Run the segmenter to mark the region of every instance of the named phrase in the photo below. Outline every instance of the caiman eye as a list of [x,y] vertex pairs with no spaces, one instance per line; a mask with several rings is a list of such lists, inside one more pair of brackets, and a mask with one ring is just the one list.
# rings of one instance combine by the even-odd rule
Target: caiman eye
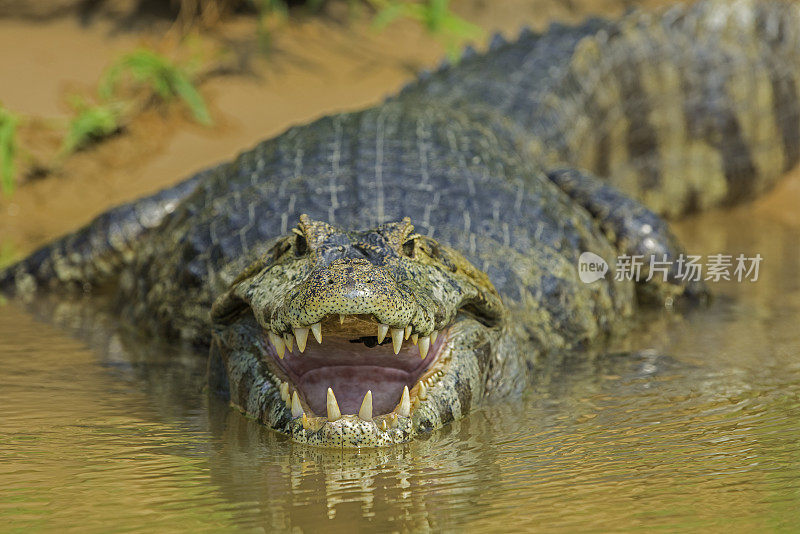
[[414,258],[416,238],[412,238],[404,242],[402,246],[403,252],[407,257]]
[[296,257],[300,257],[306,255],[308,251],[308,246],[306,238],[302,235],[295,235],[294,252]]

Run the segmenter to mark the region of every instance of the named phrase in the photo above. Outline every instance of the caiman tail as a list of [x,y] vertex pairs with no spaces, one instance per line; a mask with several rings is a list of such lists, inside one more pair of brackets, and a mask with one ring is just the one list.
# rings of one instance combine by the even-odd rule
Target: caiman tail
[[0,291],[8,293],[29,294],[40,288],[56,288],[86,291],[96,290],[117,276],[121,268],[134,258],[140,238],[161,223],[163,219],[207,177],[213,170],[200,173],[168,189],[116,207],[99,215],[84,227],[40,248],[21,261],[0,272]]
[[424,93],[428,98],[448,100],[459,106],[487,105],[521,126],[530,135],[521,144],[546,166],[586,169],[660,214],[668,217],[747,200],[767,190],[788,170],[797,164],[800,154],[800,4],[794,2],[743,0],[710,0],[687,6],[680,5],[658,15],[635,11],[618,21],[592,19],[573,27],[554,24],[543,34],[525,32],[511,44],[496,36],[486,55],[470,50],[456,67],[446,65],[405,89],[406,94]]

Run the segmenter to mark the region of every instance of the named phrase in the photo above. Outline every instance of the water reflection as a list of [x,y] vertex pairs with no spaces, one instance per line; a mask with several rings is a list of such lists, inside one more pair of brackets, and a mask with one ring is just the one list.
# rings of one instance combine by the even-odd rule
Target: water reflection
[[600,355],[581,354],[548,363],[524,399],[493,405],[421,441],[384,451],[324,451],[295,444],[240,415],[203,391],[205,359],[191,350],[139,337],[87,303],[38,302],[41,311],[26,312],[14,303],[0,308],[0,517],[10,527],[85,532],[115,530],[218,530],[237,526],[247,530],[350,531],[354,529],[496,531],[500,529],[579,530],[628,530],[642,527],[797,530],[800,501],[800,335],[796,329],[800,315],[800,235],[795,227],[756,217],[745,210],[719,219],[713,214],[677,227],[691,252],[761,253],[765,260],[757,284],[716,284],[717,299],[706,309],[681,313],[643,311],[639,328]]

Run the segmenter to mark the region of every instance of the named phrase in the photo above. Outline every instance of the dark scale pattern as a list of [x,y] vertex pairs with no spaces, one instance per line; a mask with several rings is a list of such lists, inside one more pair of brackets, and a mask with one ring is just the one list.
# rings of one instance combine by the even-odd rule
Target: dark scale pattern
[[[413,101],[402,100],[375,110],[324,119],[305,128],[314,135],[302,135],[303,129],[295,129],[280,138],[264,143],[233,164],[233,177],[223,174],[202,186],[144,248],[136,261],[139,285],[136,301],[144,303],[139,312],[145,319],[152,309],[171,310],[173,323],[182,319],[174,313],[181,309],[195,329],[204,329],[211,302],[243,267],[265,251],[274,239],[290,230],[303,212],[313,219],[332,221],[342,228],[368,228],[381,221],[411,218],[418,233],[434,238],[462,252],[471,263],[487,272],[498,291],[508,299],[518,301],[532,288],[538,292],[537,277],[547,277],[556,289],[550,312],[567,318],[572,314],[563,307],[565,295],[573,293],[578,300],[589,289],[574,285],[574,272],[567,276],[550,274],[555,260],[574,266],[581,249],[613,252],[586,211],[576,211],[568,197],[522,156],[514,143],[520,134],[491,110],[466,117],[445,108],[421,108]],[[173,280],[178,286],[201,289],[188,295],[169,286]],[[341,131],[360,128],[346,143],[342,142]],[[254,172],[270,178],[252,183]],[[322,180],[311,181],[307,176],[320,176]],[[205,289],[197,285],[205,277]]]
[[468,58],[456,68],[446,68],[407,88],[405,94],[423,94],[460,106],[488,105],[518,123],[530,135],[537,159],[542,165],[579,166],[592,171],[662,215],[676,215],[692,210],[745,200],[769,187],[797,161],[800,136],[797,83],[800,48],[797,4],[777,1],[726,2],[721,0],[700,2],[692,7],[677,7],[659,17],[634,12],[619,22],[591,20],[577,27],[552,26],[544,35],[526,35],[485,55]]

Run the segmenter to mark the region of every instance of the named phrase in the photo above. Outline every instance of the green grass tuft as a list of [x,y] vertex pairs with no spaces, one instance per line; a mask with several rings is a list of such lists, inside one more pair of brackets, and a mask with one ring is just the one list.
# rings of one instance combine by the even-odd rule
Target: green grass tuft
[[195,86],[188,68],[177,64],[162,55],[150,50],[142,48],[123,56],[108,68],[101,79],[98,88],[98,95],[105,101],[109,101],[117,95],[121,82],[126,78],[135,84],[149,88],[155,95],[166,101],[178,98],[188,107],[194,119],[198,122],[205,125],[211,125],[212,121],[205,102]]
[[19,254],[16,248],[12,242],[8,241],[2,241],[0,244],[0,270],[10,265],[15,262]]
[[449,0],[427,0],[419,1],[397,0],[367,0],[378,11],[372,23],[376,29],[381,30],[396,20],[403,18],[414,20],[423,25],[429,33],[439,38],[445,46],[450,60],[458,61],[462,42],[471,39],[476,40],[482,37],[484,33],[483,29],[461,18],[450,9]]
[[93,104],[81,97],[75,96],[72,100],[71,105],[77,114],[71,119],[61,147],[61,154],[66,155],[79,150],[89,144],[117,132],[121,127],[122,105],[117,103],[99,104]]
[[14,190],[15,161],[17,150],[17,128],[19,121],[19,117],[0,105],[0,188],[5,196],[10,196]]

